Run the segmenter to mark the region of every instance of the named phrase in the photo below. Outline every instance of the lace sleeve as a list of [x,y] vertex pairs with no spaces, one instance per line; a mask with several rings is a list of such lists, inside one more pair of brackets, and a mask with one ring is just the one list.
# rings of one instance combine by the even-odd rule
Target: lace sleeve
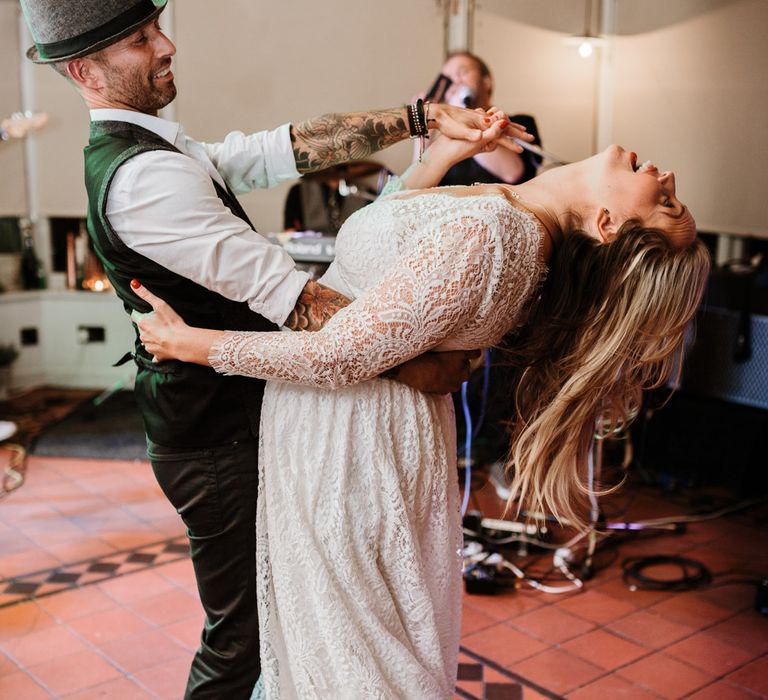
[[389,271],[378,284],[336,315],[318,332],[272,333],[228,332],[212,348],[209,360],[214,369],[223,374],[237,374],[328,388],[336,388],[374,378],[384,371],[432,348],[448,337],[467,320],[473,318],[489,287],[494,249],[502,244],[496,232],[498,220],[482,214],[452,218],[446,223],[429,225],[394,269]]

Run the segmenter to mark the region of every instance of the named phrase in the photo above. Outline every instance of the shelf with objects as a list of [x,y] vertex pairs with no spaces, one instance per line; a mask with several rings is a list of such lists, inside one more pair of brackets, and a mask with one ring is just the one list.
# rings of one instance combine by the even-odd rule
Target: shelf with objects
[[91,246],[85,228],[85,220],[78,217],[55,217],[39,221],[33,238],[31,225],[26,219],[7,217],[0,220],[0,311],[3,321],[0,325],[0,346],[12,346],[19,352],[8,382],[8,391],[11,395],[44,385],[103,389],[119,383],[130,385],[133,379],[126,368],[113,367],[113,363],[133,347],[133,330]]

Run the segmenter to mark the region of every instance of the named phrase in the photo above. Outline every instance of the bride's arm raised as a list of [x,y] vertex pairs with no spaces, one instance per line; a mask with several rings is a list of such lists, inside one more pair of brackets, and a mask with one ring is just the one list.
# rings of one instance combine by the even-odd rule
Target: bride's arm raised
[[487,115],[491,122],[490,126],[483,132],[481,138],[473,142],[462,139],[451,138],[436,132],[432,132],[430,145],[421,158],[413,163],[399,178],[400,188],[391,188],[412,190],[436,187],[450,168],[457,163],[481,153],[493,151],[498,147],[518,151],[523,151],[509,136],[513,135],[530,141],[533,137],[522,131],[524,127],[509,122],[503,112],[494,108],[485,112],[479,111]]
[[[493,150],[500,143],[500,139],[512,129],[517,132],[519,125],[511,125],[504,114],[494,108],[487,113],[492,123],[475,142],[443,136],[435,132],[433,142],[420,162],[413,163],[400,178],[403,189],[419,189],[432,187],[438,184],[449,168],[461,161],[478,153]],[[304,288],[294,309],[283,324],[292,330],[319,330],[336,312],[350,303],[349,299],[343,295],[314,281],[310,281]],[[512,143],[507,138],[502,143]]]
[[494,222],[468,212],[460,219],[427,227],[412,251],[374,287],[331,318],[321,330],[313,333],[280,333],[226,332],[188,327],[168,305],[139,285],[135,292],[153,306],[155,314],[133,316],[147,351],[159,360],[172,359],[210,365],[223,374],[237,374],[328,388],[336,388],[374,378],[394,367],[435,347],[475,314],[487,287],[489,270],[487,251],[494,238]]

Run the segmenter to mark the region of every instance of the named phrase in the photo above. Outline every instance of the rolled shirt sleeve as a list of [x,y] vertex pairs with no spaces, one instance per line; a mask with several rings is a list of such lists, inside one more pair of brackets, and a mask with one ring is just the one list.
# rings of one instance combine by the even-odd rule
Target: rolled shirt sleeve
[[[227,208],[218,196],[210,175],[203,164],[188,155],[166,151],[151,151],[136,156],[119,167],[110,188],[106,213],[113,230],[128,247],[164,267],[232,300],[246,302],[251,310],[279,325],[287,318],[309,278],[308,274],[296,270],[294,262],[283,249],[267,241]],[[286,150],[271,153],[270,148],[251,144],[250,155],[236,153],[244,140],[274,137],[266,135],[286,129],[280,139],[286,140],[287,129],[286,125],[274,131],[245,136],[236,132],[219,144],[205,146],[212,160],[233,189],[243,191],[267,183],[275,184],[296,174],[292,153],[288,167]]]
[[215,167],[224,178],[235,193],[241,194],[257,188],[268,188],[299,177],[290,137],[290,124],[285,124],[271,131],[262,131],[247,135],[238,131],[230,132],[222,142],[213,144],[205,143],[200,144]]

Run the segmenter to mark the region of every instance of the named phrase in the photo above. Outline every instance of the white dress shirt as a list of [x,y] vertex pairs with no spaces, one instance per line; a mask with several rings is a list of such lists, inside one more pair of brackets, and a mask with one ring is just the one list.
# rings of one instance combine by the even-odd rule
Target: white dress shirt
[[220,144],[199,143],[186,136],[178,123],[133,111],[114,109],[91,109],[91,119],[129,122],[150,130],[182,151],[151,151],[134,156],[118,168],[111,185],[106,205],[106,215],[115,232],[128,247],[168,269],[232,300],[247,302],[251,310],[280,325],[284,322],[309,278],[307,274],[296,270],[293,260],[282,248],[270,243],[229,210],[218,197],[212,179],[222,185],[226,182],[236,194],[272,186],[298,177],[287,124],[273,130],[248,135],[232,131]]

